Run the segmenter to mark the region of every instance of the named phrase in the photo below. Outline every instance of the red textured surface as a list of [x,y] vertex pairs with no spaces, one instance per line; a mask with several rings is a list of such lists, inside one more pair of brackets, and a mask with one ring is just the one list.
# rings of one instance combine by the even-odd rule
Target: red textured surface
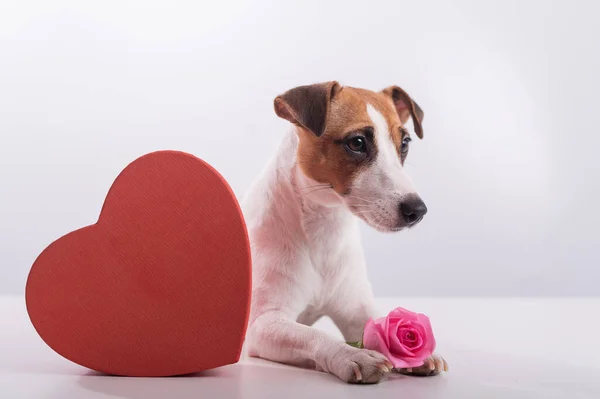
[[210,166],[192,155],[173,151],[160,151],[143,156],[132,163],[117,177],[109,192],[97,223],[69,233],[51,244],[41,253],[33,265],[27,282],[26,293],[27,308],[32,323],[44,341],[59,354],[74,362],[91,369],[111,374],[130,376],[167,376],[191,373],[238,362],[248,320],[251,282],[251,262],[247,232],[237,201],[225,180]]

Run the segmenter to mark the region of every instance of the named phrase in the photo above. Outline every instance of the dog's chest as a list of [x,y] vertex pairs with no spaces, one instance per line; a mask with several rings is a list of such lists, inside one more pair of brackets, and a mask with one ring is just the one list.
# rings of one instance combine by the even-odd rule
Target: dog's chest
[[350,273],[352,273],[357,260],[349,261],[349,257],[355,257],[352,249],[361,246],[356,222],[349,213],[336,210],[327,210],[318,213],[305,215],[303,226],[306,234],[308,254],[311,264],[307,273],[307,277],[311,282],[313,288],[314,306],[326,306],[328,299],[335,295]]

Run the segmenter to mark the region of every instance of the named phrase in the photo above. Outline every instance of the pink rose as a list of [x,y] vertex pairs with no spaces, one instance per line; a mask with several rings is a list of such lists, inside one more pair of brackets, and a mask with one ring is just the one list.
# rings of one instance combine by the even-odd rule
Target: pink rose
[[388,358],[395,368],[405,368],[418,367],[424,364],[424,360],[431,356],[436,346],[432,329],[429,319],[426,315],[412,312],[400,307],[390,312],[387,317],[369,320],[366,325],[362,343],[364,348],[374,350],[383,354]]

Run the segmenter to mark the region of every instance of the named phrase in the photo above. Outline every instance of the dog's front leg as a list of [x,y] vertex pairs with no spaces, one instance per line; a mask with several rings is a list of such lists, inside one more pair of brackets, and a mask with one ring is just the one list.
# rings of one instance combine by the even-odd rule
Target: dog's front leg
[[366,279],[346,280],[336,296],[336,300],[331,305],[328,314],[334,322],[347,342],[355,342],[362,341],[365,325],[369,319],[378,317],[370,284]]
[[261,316],[254,321],[249,332],[249,351],[250,355],[278,362],[314,368],[321,371],[332,373],[344,381],[356,383],[377,383],[383,375],[391,370],[392,365],[384,356],[376,352],[352,347],[331,337],[325,333],[314,328],[303,325],[287,319],[285,315],[273,312]]

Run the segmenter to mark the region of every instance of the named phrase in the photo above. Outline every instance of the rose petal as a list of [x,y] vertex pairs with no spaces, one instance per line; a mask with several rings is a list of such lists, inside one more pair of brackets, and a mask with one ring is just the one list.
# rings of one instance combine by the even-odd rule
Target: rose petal
[[417,314],[406,309],[401,307],[397,307],[388,314],[388,317],[397,318],[408,319],[410,320],[416,318],[413,316]]
[[416,341],[416,335],[419,333],[414,331],[414,328],[410,327],[400,327],[397,332],[398,337],[402,343],[411,343]]
[[410,357],[414,356],[413,352],[405,345],[401,342],[397,334],[394,333],[389,335],[390,340],[390,344],[389,348],[390,352],[394,354],[395,356],[404,358],[405,357]]
[[398,330],[397,336],[401,344],[407,348],[412,352],[419,349],[422,345],[423,341],[420,333],[413,327],[403,327]]
[[390,343],[390,336],[389,332],[392,327],[391,326],[391,322],[393,326],[394,321],[390,320],[389,316],[388,317],[382,318],[383,323],[381,324],[384,333],[386,345],[389,349]]
[[414,324],[416,323],[411,323],[411,325],[407,327],[403,327],[403,330],[412,332],[415,337],[412,343],[404,342],[401,338],[401,342],[407,347],[416,355],[418,351],[422,348],[424,341],[426,338],[425,329],[421,326]]
[[[417,320],[414,320],[409,322],[402,327],[407,328],[411,328],[415,330],[421,338],[422,340],[421,346],[425,344],[425,342],[429,341],[429,337],[433,335],[428,333],[427,327],[422,324]],[[413,347],[412,351],[414,352],[415,350]]]
[[434,352],[436,347],[436,343],[434,335],[429,318],[423,314],[418,314],[418,319],[419,325],[423,327],[424,332],[423,337],[423,346],[422,350],[423,350],[429,353],[428,357]]
[[375,323],[374,319],[370,319],[367,323],[364,330],[363,339],[363,344],[364,348],[377,351],[387,356],[391,354],[386,343],[385,334],[381,326]]
[[410,349],[414,351],[422,348],[424,344],[424,339],[422,335],[421,334],[417,334],[416,337],[417,338],[416,341],[415,345]]
[[422,365],[424,363],[417,364],[409,358],[403,358],[397,357],[393,355],[388,355],[388,358],[396,370],[397,369],[413,367],[418,367]]
[[[412,358],[405,358],[399,359],[407,366],[403,366],[404,368],[411,367],[418,367],[422,366],[425,362],[425,359],[427,359],[427,357],[414,357]],[[396,366],[395,366],[395,368],[401,368]]]
[[[365,327],[363,339],[363,344],[364,348],[377,351],[385,356],[392,364],[396,368],[417,367],[415,366],[411,366],[406,361],[406,360],[391,353],[385,342],[385,335],[382,327],[378,325],[371,319],[367,323]],[[414,362],[409,363],[413,364]]]

